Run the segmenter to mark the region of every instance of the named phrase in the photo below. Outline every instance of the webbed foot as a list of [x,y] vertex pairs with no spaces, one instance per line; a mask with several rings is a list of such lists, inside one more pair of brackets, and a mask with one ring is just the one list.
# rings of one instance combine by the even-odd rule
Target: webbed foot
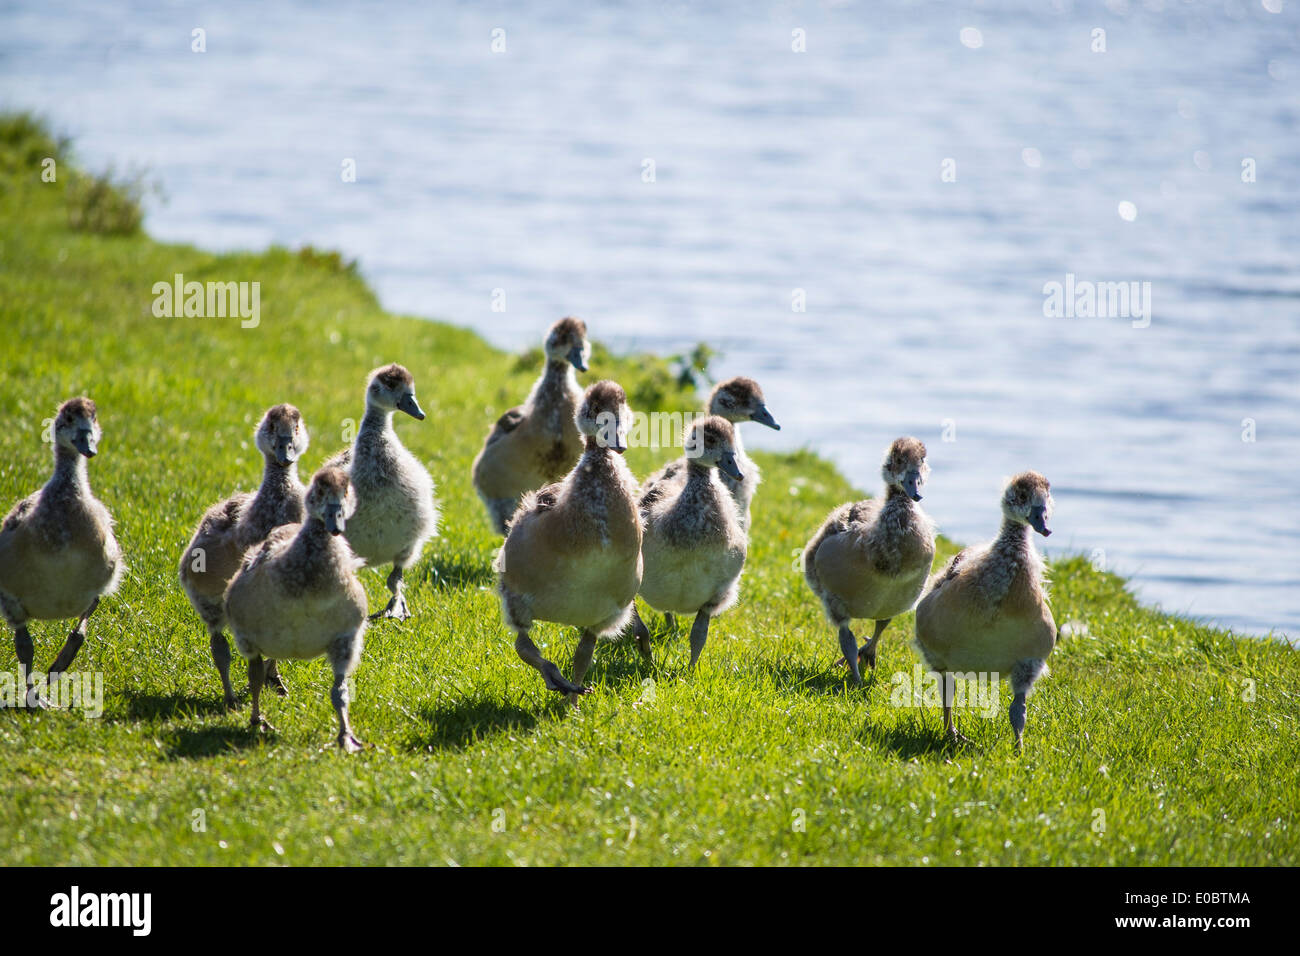
[[586,694],[591,693],[591,689],[573,683],[568,680],[560,673],[559,669],[554,663],[547,661],[541,669],[542,676],[548,689],[575,697]]

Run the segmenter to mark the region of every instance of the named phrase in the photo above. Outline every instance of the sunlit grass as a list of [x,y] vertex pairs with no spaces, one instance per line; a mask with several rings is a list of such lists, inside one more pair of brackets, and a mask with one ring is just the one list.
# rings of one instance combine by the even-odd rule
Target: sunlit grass
[[[860,691],[845,688],[835,638],[793,563],[797,551],[831,506],[856,494],[829,465],[808,453],[756,456],[764,471],[740,605],[716,622],[698,672],[687,674],[686,632],[657,634],[655,666],[644,666],[632,645],[602,645],[588,679],[596,691],[574,712],[515,656],[490,586],[494,538],[469,481],[469,464],[493,418],[522,397],[536,370],[453,326],[384,314],[353,269],[321,252],[224,255],[132,237],[94,236],[69,229],[65,192],[14,160],[0,178],[0,408],[0,509],[42,484],[51,461],[40,430],[61,399],[83,392],[97,400],[106,437],[89,471],[95,492],[114,510],[130,569],[120,591],[97,611],[77,668],[104,673],[105,716],[91,721],[76,712],[0,712],[0,855],[5,863],[569,863],[1294,864],[1300,771],[1300,668],[1293,648],[1227,633],[1139,607],[1118,580],[1077,559],[1053,566],[1055,617],[1081,633],[1060,645],[1031,705],[1024,753],[1013,755],[1003,692],[996,719],[958,715],[975,749],[943,747],[935,709],[890,706],[891,674],[913,671],[909,614],[888,630],[876,678]],[[365,373],[388,360],[411,367],[428,420],[398,422],[399,433],[438,480],[444,531],[408,576],[412,621],[372,626],[356,680],[355,731],[374,747],[352,758],[337,753],[324,663],[285,664],[291,698],[267,697],[266,714],[279,731],[262,739],[246,728],[248,712],[224,713],[205,634],[174,578],[178,556],[204,507],[235,489],[254,486],[261,465],[250,434],[265,407],[285,400],[301,407],[312,435],[303,475],[343,444],[345,429],[360,417]],[[244,330],[237,319],[155,319],[150,287],[180,271],[187,279],[261,282],[261,324]],[[663,365],[599,355],[585,381],[615,376],[644,400],[679,409],[688,401]],[[36,623],[37,665],[48,665],[66,633],[66,622]],[[572,632],[545,624],[539,637],[566,670],[576,638]],[[668,453],[634,448],[628,460],[643,475]],[[362,573],[373,608],[384,595],[382,573]],[[9,641],[0,644],[0,672],[18,668]],[[20,143],[7,145],[7,158],[34,152]]]

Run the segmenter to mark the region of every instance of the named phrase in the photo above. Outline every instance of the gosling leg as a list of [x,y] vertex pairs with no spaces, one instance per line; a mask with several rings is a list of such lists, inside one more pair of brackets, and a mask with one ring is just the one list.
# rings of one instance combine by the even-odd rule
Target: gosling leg
[[671,612],[665,612],[663,616],[665,626],[668,630],[676,632],[677,627],[676,616]]
[[953,718],[953,700],[955,693],[955,679],[951,673],[942,673],[940,678],[945,724],[945,731],[948,741],[957,744],[970,744],[973,742],[956,730]]
[[266,665],[265,683],[279,696],[284,697],[290,696],[287,686],[278,670],[278,663],[274,660],[267,660]]
[[88,618],[98,606],[99,598],[97,597],[79,619],[76,625],[69,635],[62,649],[49,669],[49,680],[52,685],[71,665],[85,640]]
[[366,746],[353,734],[350,724],[348,710],[350,695],[346,681],[347,675],[344,669],[336,663],[334,683],[331,692],[331,700],[337,712],[339,721],[339,731],[337,742],[340,749],[347,753],[356,753]]
[[251,701],[251,713],[249,726],[254,730],[263,731],[274,731],[274,727],[260,714],[260,696],[264,684],[266,667],[263,658],[259,655],[249,659],[249,677]]
[[35,687],[33,667],[34,659],[34,646],[29,632],[25,624],[20,624],[15,627],[14,641],[16,654],[23,672],[26,686],[25,697],[25,704],[27,708],[43,708],[47,705]]
[[647,662],[653,661],[649,630],[640,616],[634,603],[632,611],[632,630],[637,641],[640,652]]
[[1015,749],[1017,753],[1021,752],[1027,712],[1026,695],[1023,691],[1015,695],[1009,709],[1009,720],[1015,736]]
[[1036,681],[1046,669],[1046,662],[1041,659],[1026,659],[1015,662],[1010,679],[1013,701],[1009,709],[1009,718],[1015,737],[1015,747],[1017,754],[1021,751],[1027,712],[1027,704],[1026,699]]
[[693,670],[707,642],[708,633],[711,617],[707,610],[701,609],[696,615],[690,634],[690,644],[691,654],[689,667]]
[[371,618],[390,618],[400,620],[405,620],[411,617],[404,595],[403,567],[395,563],[386,583],[391,595],[389,602],[382,611]]
[[[222,683],[224,702],[227,709],[233,710],[239,707],[230,678],[231,653],[228,641],[220,630],[215,630],[210,635],[210,647],[212,657]],[[251,685],[251,669],[250,671],[250,687]]]
[[543,656],[530,638],[527,630],[520,630],[517,635],[515,646],[516,652],[523,661],[537,670],[542,677],[548,689],[565,694],[573,695],[589,693],[589,689],[573,683],[564,678],[555,664]]
[[838,632],[839,641],[843,655],[842,663],[847,663],[851,672],[853,683],[860,686],[862,682],[860,671],[859,658],[857,640],[851,629],[846,625],[841,625]]
[[859,663],[864,663],[874,671],[877,657],[877,645],[883,633],[892,619],[876,620],[873,636],[858,652]]
[[[592,662],[597,642],[597,636],[589,630],[582,630],[578,646],[575,652],[573,665],[574,683],[581,686],[585,675]],[[576,705],[579,701],[581,694],[571,694],[571,703]]]

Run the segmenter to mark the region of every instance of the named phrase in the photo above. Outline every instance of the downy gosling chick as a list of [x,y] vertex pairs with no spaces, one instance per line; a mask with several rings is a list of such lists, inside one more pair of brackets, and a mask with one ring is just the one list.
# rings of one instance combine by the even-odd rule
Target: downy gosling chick
[[[297,462],[310,443],[302,414],[293,405],[281,404],[267,410],[254,432],[255,444],[264,457],[263,480],[256,494],[237,494],[210,507],[203,517],[179,561],[179,579],[189,599],[208,631],[212,658],[220,678],[226,706],[234,710],[238,705],[230,677],[231,650],[223,631],[226,624],[224,593],[231,579],[238,570],[247,549],[262,542],[275,527],[302,522],[304,487],[298,477]],[[272,660],[268,666],[267,680],[281,695],[288,693]]]
[[399,364],[392,364],[372,371],[367,384],[365,414],[352,446],[330,458],[324,465],[346,470],[358,500],[356,514],[347,524],[346,537],[354,552],[371,567],[390,563],[394,566],[386,582],[391,596],[387,605],[377,616],[406,620],[410,615],[404,595],[403,570],[418,558],[426,541],[437,533],[439,511],[432,478],[422,464],[399,440],[392,425],[393,413],[399,410],[421,421],[426,417],[416,399],[412,374]]
[[239,653],[248,660],[252,706],[251,728],[273,730],[260,712],[260,698],[265,670],[264,658],[308,660],[326,655],[335,676],[330,697],[339,718],[338,747],[353,753],[364,745],[353,735],[347,711],[350,699],[347,680],[357,666],[363,646],[367,609],[365,593],[354,572],[362,564],[341,535],[359,506],[347,476],[341,469],[324,467],[314,475],[305,500],[306,520],[301,524],[283,526],[274,530],[260,548],[250,550],[226,592],[227,612]]
[[14,630],[15,649],[26,680],[28,706],[44,706],[38,692],[33,689],[34,646],[26,624],[30,620],[78,619],[48,673],[51,683],[72,664],[85,639],[88,619],[102,597],[115,591],[124,567],[109,511],[90,491],[86,460],[95,456],[102,433],[93,400],[80,396],[62,403],[53,424],[54,472],[43,488],[15,504],[0,526],[0,611]]
[[523,404],[505,412],[493,427],[472,466],[473,485],[487,508],[494,529],[503,536],[523,494],[561,479],[583,453],[584,443],[575,423],[575,415],[583,396],[573,370],[586,371],[591,350],[584,321],[569,316],[553,324],[544,343],[545,354],[543,371]]
[[987,546],[962,550],[934,578],[916,610],[916,645],[931,669],[942,676],[945,731],[952,740],[965,741],[955,727],[952,716],[953,674],[979,672],[1008,676],[1014,697],[1008,713],[1018,751],[1021,747],[1027,711],[1026,699],[1036,681],[1046,670],[1046,660],[1055,646],[1057,629],[1046,597],[1044,563],[1028,534],[1032,530],[1045,537],[1051,534],[1048,524],[1053,506],[1049,482],[1040,474],[1029,470],[1009,480],[1002,498],[1003,525],[997,538]]
[[[599,638],[616,636],[627,623],[642,576],[642,526],[636,503],[636,482],[622,457],[631,416],[622,387],[604,380],[588,387],[576,417],[577,428],[585,438],[585,449],[575,468],[560,482],[526,494],[513,518],[496,564],[505,623],[517,634],[515,649],[524,661],[539,671],[549,689],[570,695],[573,702],[589,690],[581,685]],[[543,657],[528,634],[534,621],[540,620],[575,626],[582,632],[573,665],[573,682],[565,679],[555,664]]]
[[[762,391],[757,382],[748,377],[736,377],[718,384],[712,391],[708,405],[708,414],[720,416],[735,425],[747,421],[753,421],[779,431],[781,427],[767,408]],[[751,502],[760,481],[760,470],[745,454],[739,428],[735,428],[736,463],[744,478],[736,478],[724,473],[719,476],[736,502],[741,519],[742,529],[749,531]]]
[[[841,648],[856,685],[861,683],[861,664],[875,669],[878,641],[892,618],[911,609],[925,585],[935,551],[935,525],[916,504],[922,499],[919,491],[929,473],[924,443],[905,436],[894,441],[886,452],[881,474],[886,486],[885,497],[844,504],[833,511],[806,547],[803,558],[806,581],[822,603],[829,621],[837,628]],[[874,620],[874,634],[859,650],[851,625],[852,618]]]
[[[737,464],[735,429],[725,418],[710,416],[694,423],[687,429],[677,481],[661,481],[643,494],[639,503],[644,529],[643,545],[644,569],[640,590],[641,597],[652,607],[664,613],[696,614],[690,637],[690,665],[693,669],[706,643],[711,618],[730,608],[737,599],[739,578],[745,562],[747,542],[736,503],[722,481],[722,475],[740,483],[745,477]],[[646,655],[648,634],[638,618],[637,636]]]

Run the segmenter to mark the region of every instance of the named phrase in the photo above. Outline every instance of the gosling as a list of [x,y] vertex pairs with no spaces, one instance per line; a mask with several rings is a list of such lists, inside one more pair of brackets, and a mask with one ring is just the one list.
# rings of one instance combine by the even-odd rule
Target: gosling
[[[935,528],[928,516],[915,504],[923,498],[919,492],[929,474],[924,443],[905,436],[893,442],[886,453],[881,472],[886,488],[884,498],[845,504],[834,510],[806,547],[803,558],[805,576],[810,588],[819,598],[832,625],[837,628],[840,645],[855,684],[862,684],[861,665],[875,669],[878,644],[891,619],[911,608],[923,590],[935,551]],[[874,620],[873,636],[860,649],[850,625],[853,618]]]
[[80,396],[62,403],[53,425],[55,471],[43,488],[18,502],[0,524],[0,610],[14,631],[15,650],[26,679],[26,704],[37,708],[45,703],[34,686],[34,646],[26,623],[30,620],[78,620],[48,672],[51,683],[71,666],[85,639],[88,619],[102,598],[117,589],[124,567],[109,511],[91,492],[86,461],[96,454],[102,434],[94,401]]
[[365,414],[352,446],[330,458],[324,465],[343,469],[347,473],[358,500],[356,515],[347,525],[346,537],[354,552],[371,567],[390,563],[394,566],[386,582],[391,599],[377,616],[405,620],[411,616],[404,595],[403,570],[419,557],[425,543],[437,533],[439,511],[433,480],[422,464],[399,440],[392,424],[393,413],[399,410],[420,421],[426,418],[416,399],[412,374],[401,365],[393,364],[374,370],[368,379]]
[[561,479],[581,456],[585,444],[575,422],[575,414],[583,396],[573,371],[587,371],[591,347],[586,337],[586,324],[580,319],[568,316],[552,325],[544,342],[545,358],[543,370],[523,405],[507,410],[493,426],[472,466],[473,484],[488,511],[490,521],[498,534],[506,535],[508,522],[525,493]]
[[[590,690],[581,684],[591,663],[598,638],[616,636],[627,623],[642,576],[642,526],[636,503],[637,484],[622,457],[631,416],[622,387],[604,380],[588,387],[576,417],[577,430],[585,437],[585,449],[575,468],[560,482],[526,494],[510,525],[496,564],[505,624],[518,635],[514,646],[521,659],[539,672],[548,689],[569,695],[573,703]],[[528,634],[538,619],[574,626],[582,632],[573,663],[573,681],[566,680],[553,662],[544,658]]]
[[357,666],[363,646],[367,614],[366,596],[355,572],[361,563],[341,536],[358,507],[357,498],[343,470],[325,466],[314,475],[305,499],[306,522],[276,528],[259,548],[250,550],[226,592],[226,609],[239,653],[248,660],[252,711],[249,725],[256,730],[274,730],[261,714],[260,697],[265,675],[265,658],[308,660],[325,655],[335,675],[330,697],[339,718],[338,746],[346,752],[356,752],[364,746],[352,733],[348,710],[350,698],[347,680]]
[[955,728],[952,713],[955,673],[983,672],[1009,676],[1014,699],[1008,711],[1017,751],[1021,749],[1027,711],[1026,699],[1037,679],[1046,672],[1046,660],[1055,646],[1057,629],[1046,598],[1044,564],[1029,535],[1030,528],[1045,537],[1051,534],[1048,524],[1053,507],[1049,481],[1037,472],[1027,471],[1009,480],[1002,497],[1003,524],[1000,533],[990,545],[962,550],[934,578],[916,610],[916,646],[932,670],[942,675],[945,732],[953,741],[968,742]]
[[[726,419],[714,415],[691,424],[684,439],[685,456],[680,460],[680,481],[661,481],[644,493],[639,503],[644,527],[644,571],[639,594],[658,611],[679,614],[696,614],[690,637],[690,666],[694,668],[706,643],[711,619],[735,604],[747,549],[747,535],[742,527],[737,506],[718,473],[740,483],[746,477],[738,467],[735,429]],[[648,634],[639,619],[634,624],[643,655],[648,656]]]
[[[263,480],[256,494],[238,494],[211,506],[202,518],[179,563],[179,579],[191,603],[208,630],[212,658],[221,681],[225,705],[232,710],[238,705],[230,677],[231,652],[224,631],[226,620],[223,596],[247,549],[262,542],[275,527],[302,522],[304,487],[298,477],[297,462],[309,443],[307,430],[299,409],[283,403],[267,410],[254,432],[255,444],[264,457]],[[268,664],[267,681],[281,695],[288,693],[278,673],[274,660]]]
[[[720,416],[735,425],[747,421],[753,421],[779,431],[781,427],[767,408],[761,388],[752,378],[736,377],[718,384],[711,393],[708,405],[708,414]],[[736,429],[734,442],[737,465],[744,477],[739,479],[724,473],[719,477],[736,502],[741,518],[742,528],[748,533],[751,521],[751,503],[761,478],[759,469],[745,453],[738,428]]]

